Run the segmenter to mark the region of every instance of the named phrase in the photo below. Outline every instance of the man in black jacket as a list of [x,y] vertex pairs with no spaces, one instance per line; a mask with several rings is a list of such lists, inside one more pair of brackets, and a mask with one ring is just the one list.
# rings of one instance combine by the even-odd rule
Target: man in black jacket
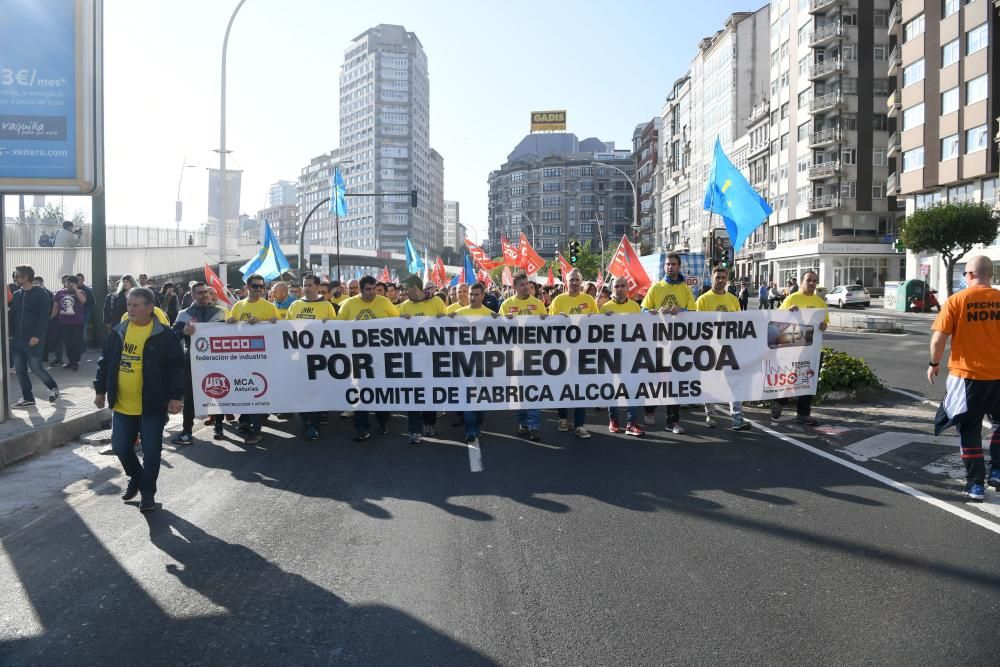
[[12,358],[22,393],[22,399],[13,405],[16,409],[35,405],[31,379],[28,374],[29,369],[49,388],[49,401],[54,403],[59,397],[58,386],[52,377],[42,366],[42,358],[45,347],[45,339],[50,316],[51,300],[49,294],[42,288],[34,285],[34,269],[27,265],[16,266],[15,274],[19,288],[13,295],[10,307],[10,330]]
[[[113,409],[112,430],[112,448],[122,464],[129,481],[122,498],[128,502],[141,492],[140,511],[147,512],[155,509],[155,493],[161,458],[163,429],[168,415],[181,412],[184,392],[184,357],[180,342],[173,332],[153,318],[154,296],[147,288],[132,288],[127,297],[128,320],[115,326],[106,338],[94,385],[96,391],[95,404],[100,409],[106,404]],[[138,461],[133,446],[140,433],[143,453],[143,464]]]
[[[191,337],[200,323],[226,322],[226,310],[212,302],[212,290],[202,282],[194,282],[191,287],[194,303],[179,313],[171,330],[183,343],[185,354],[185,376],[182,432],[171,440],[172,444],[188,445],[193,443],[194,405],[190,355]],[[213,420],[215,441],[223,439],[223,422],[222,415],[218,415]]]

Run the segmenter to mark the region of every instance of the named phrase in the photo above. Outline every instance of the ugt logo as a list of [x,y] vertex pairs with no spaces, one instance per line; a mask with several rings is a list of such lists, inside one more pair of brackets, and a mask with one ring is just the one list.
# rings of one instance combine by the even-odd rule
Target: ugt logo
[[226,397],[232,388],[229,379],[224,375],[220,373],[210,373],[203,378],[202,385],[203,392],[209,397],[217,400]]

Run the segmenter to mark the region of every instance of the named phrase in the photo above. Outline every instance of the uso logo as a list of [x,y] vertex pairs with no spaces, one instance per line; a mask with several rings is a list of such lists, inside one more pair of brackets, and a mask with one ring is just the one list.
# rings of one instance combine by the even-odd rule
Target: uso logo
[[226,337],[213,337],[209,338],[210,346],[211,353],[254,352],[262,352],[266,350],[265,336],[228,336]]
[[209,397],[215,399],[220,399],[226,397],[230,391],[231,387],[230,381],[225,375],[218,373],[210,373],[202,380],[202,391]]

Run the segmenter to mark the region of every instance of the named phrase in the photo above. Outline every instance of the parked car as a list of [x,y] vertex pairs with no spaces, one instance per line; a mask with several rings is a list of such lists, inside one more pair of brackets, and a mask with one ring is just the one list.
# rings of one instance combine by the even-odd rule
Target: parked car
[[870,295],[867,289],[859,285],[842,285],[834,287],[823,297],[828,305],[835,305],[842,309],[847,306],[858,305],[865,307],[870,306]]

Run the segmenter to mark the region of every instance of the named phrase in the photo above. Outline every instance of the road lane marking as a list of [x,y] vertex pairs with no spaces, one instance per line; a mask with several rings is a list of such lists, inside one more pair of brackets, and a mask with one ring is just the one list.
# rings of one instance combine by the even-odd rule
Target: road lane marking
[[939,406],[940,402],[934,402],[924,398],[924,397],[914,393],[892,387],[887,387],[888,390],[893,392],[921,402],[935,408]]
[[471,443],[467,443],[467,447],[469,456],[470,468],[471,472],[481,472],[483,468],[481,456],[481,451],[477,440]]
[[862,462],[879,457],[906,445],[917,443],[925,443],[943,446],[958,448],[958,438],[953,436],[935,436],[928,434],[889,431],[877,434],[853,444],[840,450],[854,459]]
[[756,428],[785,442],[850,469],[896,490],[907,494],[911,496],[993,532],[1000,535],[1000,524],[995,523],[966,510],[955,507],[947,502],[931,496],[917,489],[891,479],[855,463],[839,457],[807,444],[790,436],[778,432],[758,422],[748,420]]

